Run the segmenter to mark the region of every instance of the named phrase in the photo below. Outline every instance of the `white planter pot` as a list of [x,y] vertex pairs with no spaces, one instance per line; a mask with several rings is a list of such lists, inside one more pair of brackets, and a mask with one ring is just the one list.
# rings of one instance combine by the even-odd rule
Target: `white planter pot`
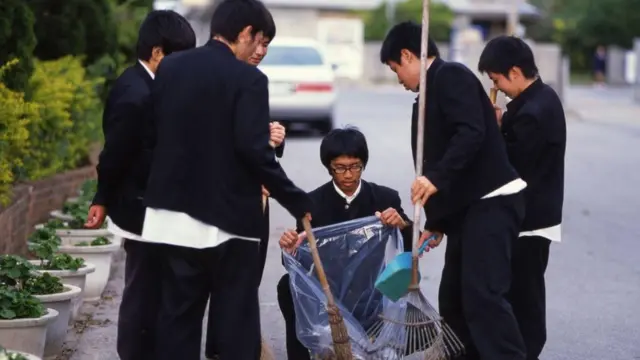
[[[90,242],[94,240],[98,237],[105,237],[114,243],[118,243],[119,246],[122,241],[121,237],[116,237],[106,229],[56,229],[56,233],[61,239],[63,245],[72,245],[76,244],[80,242]],[[36,229],[40,229],[44,227],[44,224],[39,224],[35,226]]]
[[12,350],[10,349],[6,349],[6,352],[10,354],[19,354],[25,357],[29,360],[42,360],[42,358],[34,355],[19,351]]
[[74,218],[70,215],[63,213],[62,210],[55,210],[50,212],[50,215],[52,218],[64,221],[72,221],[73,219]]
[[64,284],[65,292],[61,293],[45,295],[33,295],[42,302],[45,307],[55,309],[58,313],[58,317],[48,325],[43,360],[55,360],[57,356],[61,353],[62,347],[65,340],[71,317],[72,307],[72,300],[80,296],[81,292],[81,288],[68,284]]
[[110,273],[112,261],[112,254],[120,249],[120,245],[113,243],[112,244],[100,246],[78,246],[64,245],[59,248],[59,253],[66,253],[76,257],[82,258],[87,262],[95,265],[95,272],[88,274],[83,295],[84,301],[91,303],[99,301],[108,281]]
[[[56,277],[60,278],[62,283],[66,285],[72,285],[81,289],[80,294],[71,300],[71,311],[70,322],[74,321],[78,317],[80,309],[83,303],[84,293],[88,274],[93,274],[96,270],[96,266],[90,262],[85,262],[84,266],[76,271],[68,270],[36,270],[40,272],[47,272]],[[33,265],[40,265],[40,260],[29,260]]]
[[4,320],[0,320],[0,342],[4,347],[31,354],[42,357],[44,351],[47,329],[49,324],[53,322],[58,315],[56,310],[47,308],[45,315],[39,318],[22,319]]

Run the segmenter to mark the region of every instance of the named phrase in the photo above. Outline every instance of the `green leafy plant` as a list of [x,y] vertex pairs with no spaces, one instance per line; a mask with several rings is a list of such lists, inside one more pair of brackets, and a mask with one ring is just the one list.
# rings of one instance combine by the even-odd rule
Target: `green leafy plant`
[[29,249],[40,261],[40,265],[36,267],[41,270],[69,270],[76,271],[84,265],[84,259],[80,258],[75,258],[68,254],[63,254],[57,253],[61,242],[61,238],[55,234],[55,229],[45,226],[44,228],[38,229],[30,236],[28,244]]
[[7,351],[4,347],[0,346],[0,360],[27,360],[29,359],[25,356],[21,354],[13,352]]
[[0,320],[7,320],[31,318],[40,318],[45,314],[46,310],[40,301],[27,291],[5,285],[0,285]]
[[87,205],[91,203],[97,191],[97,179],[91,179],[84,182],[81,187],[79,194],[79,199],[78,203],[82,203]]
[[75,244],[75,246],[102,246],[111,244],[111,242],[108,238],[104,237],[99,237],[90,242],[84,241]]
[[34,266],[24,258],[16,255],[0,255],[0,283],[12,287],[24,288],[23,286],[33,275]]
[[47,272],[40,274],[33,274],[29,279],[24,282],[24,290],[25,290],[34,295],[42,295],[55,294],[64,292],[64,287],[60,279],[60,278],[51,275]]

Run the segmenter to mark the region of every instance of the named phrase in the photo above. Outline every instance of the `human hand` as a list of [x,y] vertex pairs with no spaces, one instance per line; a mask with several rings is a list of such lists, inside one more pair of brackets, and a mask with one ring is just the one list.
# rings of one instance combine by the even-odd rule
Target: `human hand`
[[88,211],[87,220],[83,227],[90,229],[96,229],[100,228],[103,224],[106,218],[106,208],[101,205],[92,205]]
[[283,233],[279,241],[280,247],[289,254],[293,254],[299,246],[306,235],[304,231],[299,234],[293,229],[289,229]]
[[406,223],[396,209],[391,207],[381,212],[376,212],[375,214],[381,221],[385,225],[400,228],[404,228],[406,225]]
[[429,179],[424,176],[418,176],[414,181],[411,188],[412,203],[415,204],[419,203],[422,206],[424,206],[431,195],[435,194],[439,190],[434,186]]
[[501,109],[499,105],[493,104],[496,115],[497,122],[499,127],[501,127],[502,123],[503,112],[502,107]]
[[425,251],[429,253],[430,249],[434,248],[440,245],[440,244],[443,239],[443,233],[439,232],[433,232],[426,230],[424,231],[423,231],[418,242],[418,248],[420,248],[424,243],[426,241],[434,235],[435,235],[435,239],[429,241],[429,242]]
[[274,148],[275,148],[281,145],[286,135],[286,131],[283,125],[282,125],[278,122],[275,121],[270,123],[270,145]]
[[268,197],[270,196],[270,192],[263,186],[265,185],[262,185],[262,194],[264,197]]

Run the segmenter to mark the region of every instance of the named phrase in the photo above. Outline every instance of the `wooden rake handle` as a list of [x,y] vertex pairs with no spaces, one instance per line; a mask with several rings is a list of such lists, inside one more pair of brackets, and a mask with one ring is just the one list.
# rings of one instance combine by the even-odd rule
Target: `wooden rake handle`
[[308,239],[317,275],[320,283],[327,298],[327,305],[335,305],[334,297],[331,292],[321,260],[318,252],[316,239],[312,231],[309,219],[305,216],[302,220],[303,227],[306,235]]

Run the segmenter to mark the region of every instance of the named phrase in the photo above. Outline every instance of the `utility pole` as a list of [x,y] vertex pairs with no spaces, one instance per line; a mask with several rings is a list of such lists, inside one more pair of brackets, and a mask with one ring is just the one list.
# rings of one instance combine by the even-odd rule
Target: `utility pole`
[[519,7],[521,0],[509,0],[510,4],[509,9],[507,16],[507,34],[511,36],[518,36],[518,31],[520,19],[519,18]]
[[391,29],[395,23],[396,6],[395,2],[397,1],[395,0],[386,0],[385,7],[386,13],[387,27],[387,31]]

